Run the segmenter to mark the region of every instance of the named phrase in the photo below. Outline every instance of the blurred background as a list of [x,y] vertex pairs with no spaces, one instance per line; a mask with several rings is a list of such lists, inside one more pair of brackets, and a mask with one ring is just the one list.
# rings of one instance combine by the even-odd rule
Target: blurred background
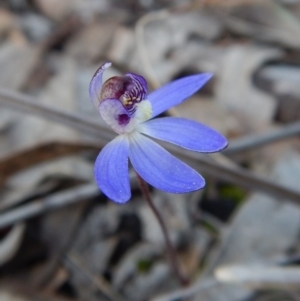
[[[110,300],[114,301],[173,300],[233,301],[252,300],[299,300],[300,274],[298,265],[300,257],[300,142],[300,0],[294,0],[135,0],[0,0],[0,288],[0,301],[41,300]],[[166,115],[182,116],[204,123],[223,133],[229,140],[229,147],[220,154],[200,156],[175,149],[176,154],[204,175],[207,181],[205,190],[183,195],[174,195],[151,189],[152,196],[167,224],[184,272],[192,280],[189,288],[181,289],[169,266],[162,234],[158,224],[140,193],[133,173],[132,178],[133,199],[122,207],[106,199],[96,187],[93,177],[93,165],[98,152],[114,135],[103,123],[88,96],[89,82],[97,68],[106,60],[114,63],[104,76],[135,72],[146,77],[150,91],[180,77],[201,72],[212,72],[215,76],[203,89],[181,105],[170,110]]]

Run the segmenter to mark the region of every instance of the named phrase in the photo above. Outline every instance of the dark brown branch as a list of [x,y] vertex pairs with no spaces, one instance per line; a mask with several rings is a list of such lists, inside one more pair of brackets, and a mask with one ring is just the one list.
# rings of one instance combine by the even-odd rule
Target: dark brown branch
[[138,173],[136,173],[141,191],[144,197],[159,223],[165,240],[167,250],[170,260],[171,267],[173,270],[175,275],[178,279],[182,286],[187,286],[189,283],[189,281],[181,271],[176,252],[173,246],[168,233],[167,227],[162,216],[154,204],[150,195],[148,184],[142,179]]

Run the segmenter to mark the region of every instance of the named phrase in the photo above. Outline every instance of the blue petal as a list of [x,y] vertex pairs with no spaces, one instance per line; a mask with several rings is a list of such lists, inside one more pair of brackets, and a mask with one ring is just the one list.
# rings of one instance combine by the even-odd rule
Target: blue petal
[[118,203],[125,203],[130,199],[131,195],[129,178],[128,165],[128,157],[129,147],[127,138],[123,136],[119,136],[104,147],[98,156],[95,163],[94,172],[96,182],[98,186],[107,197],[114,201]]
[[177,159],[156,143],[139,133],[135,133],[131,140],[129,153],[129,157],[132,164],[137,173],[146,181],[156,188],[173,193],[184,193],[194,191],[203,188],[205,184],[205,180],[194,170],[184,163]]
[[147,98],[152,104],[153,115],[151,116],[154,117],[160,114],[170,108],[179,104],[199,90],[213,75],[209,73],[203,73],[182,78],[167,84],[149,94]]
[[159,118],[148,121],[142,124],[140,124],[139,129],[140,132],[154,138],[169,142],[179,146],[193,151],[204,152],[215,152],[219,151],[223,149],[227,146],[227,140],[221,134],[209,127],[200,123],[190,120],[182,118],[168,117],[164,118]]
[[111,62],[107,62],[102,65],[99,68],[95,73],[90,83],[89,90],[90,97],[94,105],[95,105],[97,109],[99,105],[99,98],[102,86],[102,80],[104,71],[111,66]]

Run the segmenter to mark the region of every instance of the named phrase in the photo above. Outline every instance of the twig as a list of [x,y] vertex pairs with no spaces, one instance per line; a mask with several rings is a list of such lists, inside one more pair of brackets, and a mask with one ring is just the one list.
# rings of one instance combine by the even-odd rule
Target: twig
[[2,104],[9,108],[22,112],[39,116],[55,122],[57,122],[66,125],[83,133],[89,134],[98,137],[98,141],[104,141],[106,142],[114,137],[113,131],[103,124],[86,118],[79,114],[68,112],[66,112],[61,109],[56,108],[43,104],[39,101],[33,97],[28,96],[22,93],[17,92],[4,88],[0,88],[0,104]]
[[[86,184],[55,193],[46,197],[41,198],[28,204],[26,204],[14,209],[10,209],[6,207],[7,211],[3,213],[0,213],[0,229],[7,226],[14,224],[18,222],[23,221],[36,216],[42,214],[53,211],[60,208],[79,202],[99,196],[101,192],[94,182],[89,184]],[[130,171],[129,175],[131,186],[136,189],[137,186],[137,182],[132,171]],[[20,203],[20,201],[14,201],[13,204]],[[26,195],[23,197],[26,198]]]
[[[237,167],[224,166],[214,161],[206,155],[190,152],[179,148],[169,144],[165,144],[165,148],[174,153],[192,162],[198,170],[202,171],[209,175],[226,182],[235,184],[249,189],[266,193],[273,196],[281,201],[289,200],[299,205],[300,201],[300,193],[294,190],[290,189],[254,174],[244,169]],[[113,133],[105,126],[87,119],[83,116],[55,109],[48,106],[41,105],[30,97],[20,93],[12,92],[6,89],[0,88],[0,103],[4,104],[7,106],[12,107],[16,110],[44,117],[56,122],[67,125],[80,131],[96,137],[96,142],[100,140],[104,143],[109,141],[114,137]]]
[[206,156],[201,154],[189,152],[185,150],[180,149],[176,149],[173,145],[165,146],[168,150],[177,155],[190,161],[193,160],[193,165],[196,169],[195,163],[197,165],[197,169],[201,170],[203,172],[223,181],[244,187],[244,188],[249,189],[256,191],[260,191],[271,195],[279,201],[286,201],[288,200],[298,205],[300,204],[300,194],[298,191],[290,189],[285,187],[280,184],[275,183],[267,179],[257,175],[238,167],[223,166],[216,162],[210,159]]
[[0,229],[13,224],[46,212],[52,211],[67,205],[69,205],[98,196],[100,192],[97,186],[93,183],[94,184],[87,184],[83,185],[56,193],[46,197],[38,201],[32,202],[30,203],[11,210],[5,213],[0,214]]
[[93,275],[84,264],[83,260],[80,259],[79,255],[78,255],[73,252],[73,253],[70,254],[65,256],[64,262],[68,265],[70,265],[87,278],[102,294],[110,300],[115,301],[125,301],[122,296],[113,291],[112,290],[109,285],[105,280],[105,279],[99,277],[99,275],[97,276]]
[[181,271],[177,256],[176,257],[176,252],[173,246],[168,233],[167,227],[160,213],[154,204],[151,198],[149,188],[147,183],[142,179],[138,173],[136,173],[140,188],[145,199],[153,212],[159,223],[164,237],[167,249],[168,254],[170,259],[171,267],[182,286],[186,286],[189,284],[189,280],[186,277]]
[[286,126],[283,126],[278,129],[265,133],[247,136],[242,138],[231,141],[227,149],[222,152],[227,155],[230,155],[253,149],[259,147],[263,146],[267,144],[299,135],[300,135],[300,121]]

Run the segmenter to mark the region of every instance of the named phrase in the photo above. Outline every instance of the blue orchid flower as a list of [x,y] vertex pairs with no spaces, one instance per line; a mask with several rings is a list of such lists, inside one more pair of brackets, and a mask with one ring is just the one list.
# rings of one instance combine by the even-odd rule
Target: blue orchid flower
[[147,182],[156,188],[171,193],[184,193],[202,189],[205,185],[205,179],[193,169],[172,155],[159,145],[148,137],[165,141],[189,150],[207,153],[220,151],[227,146],[227,140],[218,132],[200,123],[188,119],[172,117],[154,118],[171,107],[179,104],[199,90],[212,76],[208,73],[198,74],[179,79],[165,85],[148,95],[147,81],[141,76],[133,73],[128,73],[123,76],[115,76],[102,83],[103,72],[112,65],[108,61],[97,70],[91,81],[89,90],[91,99],[106,123],[119,135],[104,147],[96,159],[94,171],[97,184],[106,196],[117,203],[126,203],[131,197],[129,175],[128,158],[137,173]]

